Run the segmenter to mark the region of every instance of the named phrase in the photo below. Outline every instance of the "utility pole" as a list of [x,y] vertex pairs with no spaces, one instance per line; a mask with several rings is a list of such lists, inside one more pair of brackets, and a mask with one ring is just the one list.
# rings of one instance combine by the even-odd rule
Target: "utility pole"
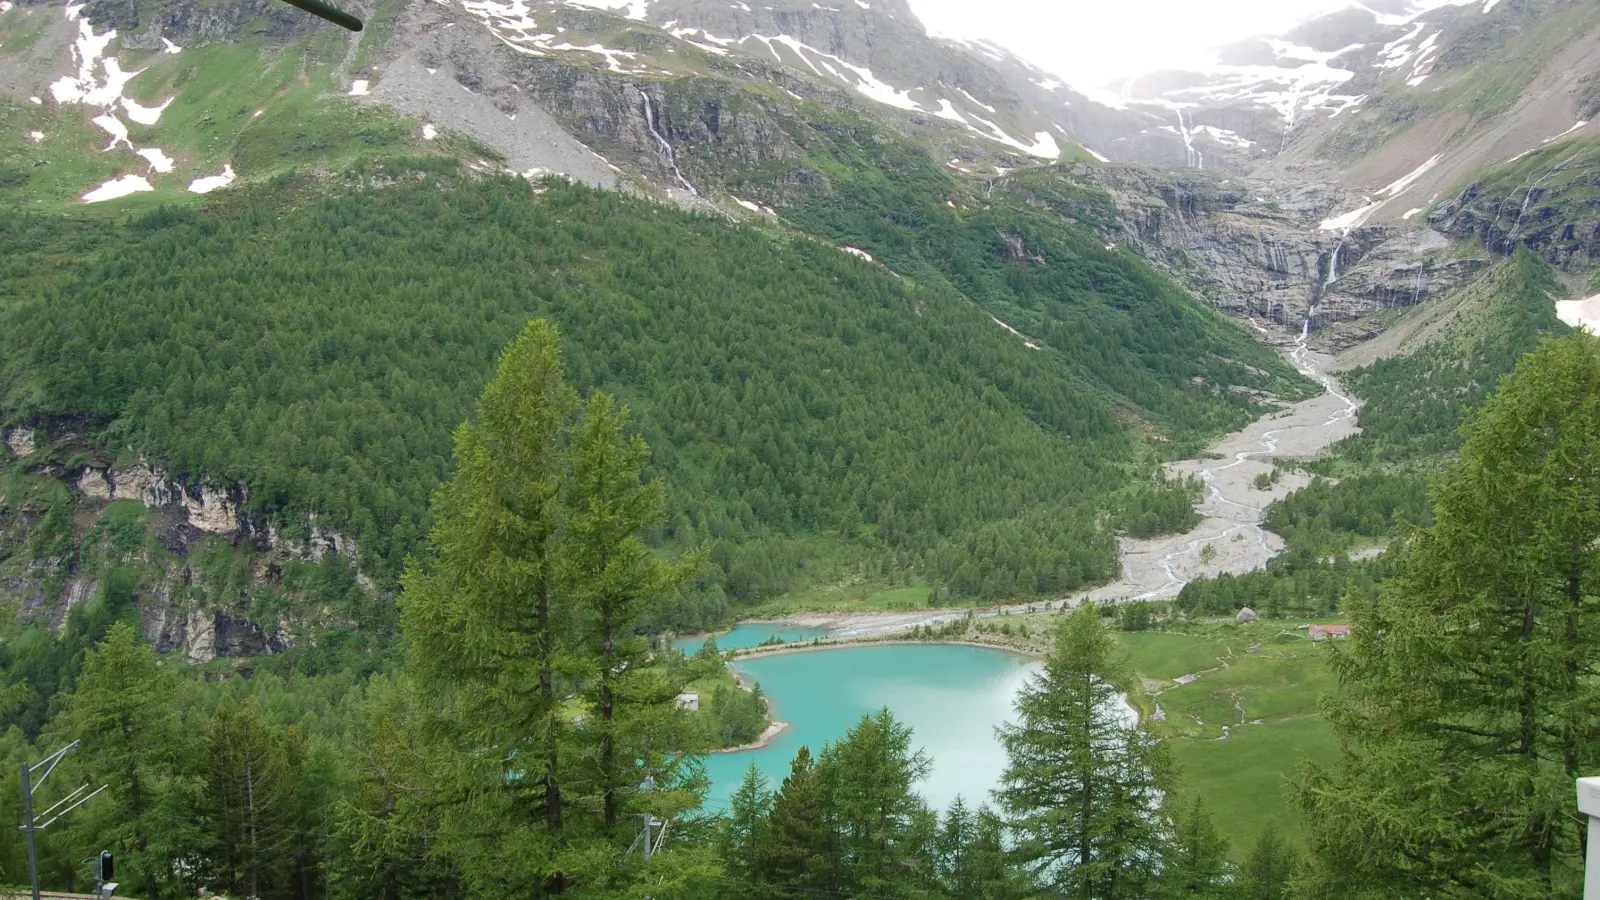
[[[107,788],[105,784],[86,794],[88,783],[84,784],[41,813],[35,815],[33,802],[35,794],[54,770],[66,753],[77,747],[80,742],[76,740],[36,764],[22,763],[20,769],[23,798],[23,824],[18,828],[27,834],[29,876],[33,900],[40,900],[36,838],[37,833],[46,829],[65,815]],[[32,775],[40,769],[45,770],[35,783]],[[44,823],[40,824],[38,818],[50,816]]]

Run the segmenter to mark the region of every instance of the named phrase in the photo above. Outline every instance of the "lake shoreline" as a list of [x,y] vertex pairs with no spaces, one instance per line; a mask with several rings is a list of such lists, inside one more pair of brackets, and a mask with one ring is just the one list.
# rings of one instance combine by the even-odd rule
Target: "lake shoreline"
[[[790,723],[776,720],[771,720],[769,725],[754,742],[734,747],[717,749],[709,751],[707,755],[716,755],[755,751],[767,748],[777,736],[790,727]],[[767,701],[770,710],[771,704],[770,697]]]
[[965,640],[910,640],[887,638],[876,638],[866,640],[848,641],[837,641],[815,644],[774,646],[769,649],[756,649],[746,652],[736,652],[729,665],[746,660],[803,653],[860,648],[890,646],[967,646],[1007,653],[1033,659],[1043,659],[1048,655],[1037,650],[998,643],[993,643]]

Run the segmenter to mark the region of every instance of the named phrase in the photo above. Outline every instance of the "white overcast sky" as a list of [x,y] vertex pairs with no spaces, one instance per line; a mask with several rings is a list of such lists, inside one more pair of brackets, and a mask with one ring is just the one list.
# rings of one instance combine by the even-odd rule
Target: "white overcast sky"
[[1316,15],[1351,5],[1351,0],[910,0],[910,6],[932,33],[956,37],[991,39],[1075,86],[1093,89],[1117,78],[1165,68],[1188,68],[1212,62],[1215,47],[1255,35],[1280,33]]

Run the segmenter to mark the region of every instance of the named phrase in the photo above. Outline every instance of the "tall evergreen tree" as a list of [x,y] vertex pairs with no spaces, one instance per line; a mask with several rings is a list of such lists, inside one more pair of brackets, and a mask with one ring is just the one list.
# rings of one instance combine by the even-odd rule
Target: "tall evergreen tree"
[[835,894],[841,881],[838,860],[838,851],[829,810],[830,792],[825,782],[827,775],[819,770],[808,747],[802,746],[791,763],[791,770],[773,799],[764,842],[756,856],[756,867],[761,881],[773,886],[775,896],[800,897]]
[[1167,853],[1161,877],[1163,895],[1172,898],[1225,896],[1232,879],[1227,862],[1228,844],[1219,832],[1201,797],[1197,794],[1191,803],[1183,806],[1175,817],[1173,838]]
[[123,882],[149,898],[180,896],[193,891],[174,862],[192,856],[193,847],[204,843],[197,833],[183,732],[175,704],[178,686],[173,675],[163,667],[153,648],[139,641],[131,626],[120,622],[110,628],[104,641],[88,654],[75,689],[58,724],[64,738],[82,741],[73,763],[90,779],[108,784],[108,790],[74,814],[72,825],[86,854],[110,848],[120,860]]
[[722,830],[720,848],[729,874],[734,881],[750,885],[758,884],[761,874],[757,861],[766,837],[767,824],[766,820],[772,809],[773,795],[767,789],[767,782],[753,762],[738,787],[730,797],[728,816]]
[[887,708],[862,718],[843,738],[824,749],[820,765],[830,786],[829,811],[835,823],[842,864],[848,876],[845,887],[848,894],[881,897],[904,896],[917,885],[933,834],[932,814],[912,786],[926,774],[931,762],[925,754],[913,748],[911,727],[898,722]]
[[428,776],[450,801],[437,823],[441,847],[479,891],[492,891],[508,878],[551,894],[565,892],[579,871],[594,890],[627,881],[617,870],[644,817],[668,817],[699,805],[702,778],[693,762],[702,733],[674,701],[693,667],[659,669],[638,631],[645,608],[677,589],[699,560],[665,563],[644,545],[641,533],[661,518],[662,487],[640,477],[649,455],[643,440],[624,436],[625,412],[608,395],[596,394],[575,422],[579,404],[564,379],[555,328],[535,320],[509,348],[479,404],[478,416],[456,434],[457,475],[437,496],[433,564],[407,566],[403,617],[413,680],[430,693],[431,735],[454,756],[446,771]]
[[431,564],[412,561],[405,574],[402,619],[413,677],[435,694],[435,735],[453,748],[454,766],[439,774],[446,794],[461,798],[442,831],[475,835],[454,847],[465,873],[483,886],[508,880],[559,893],[567,881],[561,859],[566,810],[561,751],[568,732],[565,679],[575,668],[571,637],[576,609],[557,592],[556,551],[566,432],[578,400],[563,378],[556,328],[543,321],[533,321],[508,348],[478,405],[478,417],[457,429],[455,440],[456,476],[436,495]]
[[286,857],[298,827],[293,767],[283,738],[263,719],[253,703],[248,700],[238,706],[218,706],[204,736],[203,776],[206,782],[204,809],[208,835],[212,840],[209,881],[218,892],[251,897],[279,896],[276,888],[294,883],[281,877],[293,874],[293,862]]
[[1004,840],[1004,824],[985,806],[973,812],[959,796],[945,813],[933,845],[934,888],[937,893],[953,900],[1012,900],[1028,894],[1025,880],[1012,864]]
[[1583,827],[1570,813],[1573,778],[1600,770],[1600,692],[1595,665],[1600,646],[1600,551],[1600,341],[1577,334],[1547,342],[1522,362],[1467,428],[1460,459],[1435,486],[1435,524],[1412,535],[1396,550],[1400,574],[1386,585],[1380,600],[1356,599],[1348,605],[1355,628],[1350,648],[1333,656],[1341,690],[1325,712],[1346,753],[1334,768],[1309,768],[1299,795],[1311,823],[1312,889],[1324,896],[1544,897],[1575,894],[1582,867]]
[[1083,900],[1114,900],[1143,897],[1160,871],[1168,832],[1159,808],[1170,768],[1165,749],[1128,719],[1117,687],[1126,674],[1095,606],[1086,603],[1063,621],[1042,673],[1025,686],[1017,699],[1018,723],[999,729],[1009,762],[996,795],[1013,831],[1019,858],[1053,896]]
[[1300,860],[1295,848],[1281,837],[1277,821],[1269,821],[1262,830],[1241,869],[1238,893],[1240,900],[1284,900],[1291,895],[1291,883],[1298,873]]
[[[594,750],[578,755],[574,780],[599,797],[604,829],[614,835],[630,801],[663,800],[638,796],[642,770],[660,787],[680,784],[676,772],[687,750],[695,750],[692,726],[674,701],[684,686],[651,666],[649,642],[636,632],[648,606],[678,589],[701,560],[696,556],[668,565],[644,544],[642,533],[662,518],[663,490],[660,481],[642,482],[641,474],[650,454],[642,438],[623,436],[627,413],[611,396],[599,393],[589,400],[571,446],[558,553],[559,587],[576,610],[575,654],[588,687],[582,693],[591,714],[575,736]],[[679,797],[678,811],[691,804]]]

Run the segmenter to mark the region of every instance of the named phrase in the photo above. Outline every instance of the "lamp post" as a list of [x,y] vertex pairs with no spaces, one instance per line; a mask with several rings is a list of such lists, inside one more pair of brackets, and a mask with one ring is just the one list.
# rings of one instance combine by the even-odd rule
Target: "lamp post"
[[1577,779],[1578,808],[1580,812],[1588,817],[1588,829],[1586,847],[1584,900],[1600,900],[1600,777]]

